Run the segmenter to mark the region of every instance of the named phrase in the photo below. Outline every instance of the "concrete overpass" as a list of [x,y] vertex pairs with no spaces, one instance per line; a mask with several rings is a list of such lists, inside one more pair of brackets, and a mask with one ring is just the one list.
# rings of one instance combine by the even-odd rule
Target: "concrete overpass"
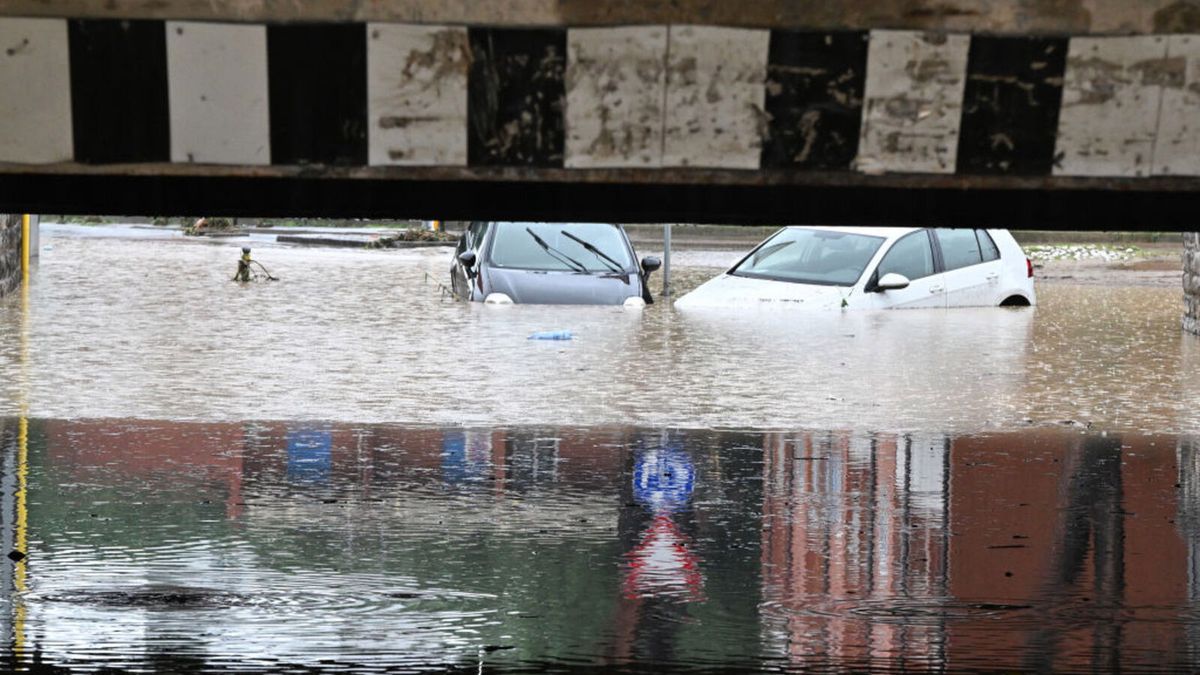
[[9,0],[0,7],[0,204],[8,212],[375,216],[431,218],[591,218],[624,221],[898,223],[1113,229],[1193,229],[1200,198],[1200,5],[1196,0],[905,0],[873,1],[575,0],[408,0],[283,2],[268,0],[108,0]]

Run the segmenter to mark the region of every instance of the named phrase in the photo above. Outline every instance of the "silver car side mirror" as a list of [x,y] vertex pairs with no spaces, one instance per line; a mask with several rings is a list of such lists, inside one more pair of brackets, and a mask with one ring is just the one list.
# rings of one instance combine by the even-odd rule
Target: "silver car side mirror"
[[910,284],[910,280],[906,277],[897,273],[887,273],[882,276],[876,284],[876,288],[880,291],[897,290],[907,288]]

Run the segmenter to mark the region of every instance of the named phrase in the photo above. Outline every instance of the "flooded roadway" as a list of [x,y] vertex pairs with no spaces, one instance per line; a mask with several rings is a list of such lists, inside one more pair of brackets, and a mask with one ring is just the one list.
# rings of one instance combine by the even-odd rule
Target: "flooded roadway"
[[[1115,287],[1042,284],[1037,309],[971,309],[808,315],[683,316],[662,302],[639,312],[607,307],[486,306],[451,301],[437,287],[448,280],[449,249],[392,251],[292,248],[252,240],[256,255],[282,282],[244,286],[230,283],[243,240],[196,241],[158,230],[58,226],[44,233],[45,249],[25,318],[15,298],[0,304],[0,415],[15,415],[24,403],[36,417],[182,419],[202,421],[307,420],[434,424],[626,424],[694,428],[832,428],[966,431],[1075,421],[1112,430],[1200,432],[1200,381],[1184,376],[1200,366],[1200,342],[1181,333],[1181,287]],[[737,253],[680,252],[673,271],[680,293],[706,279]],[[545,343],[526,339],[534,331],[572,330],[574,341]],[[130,240],[129,234],[158,234],[159,240]]]
[[[1197,342],[1179,332],[1179,288],[1042,285],[1036,310],[913,311],[812,318],[679,316],[663,304],[643,310],[470,306],[444,300],[438,291],[449,253],[295,249],[254,242],[256,256],[284,281],[244,287],[229,283],[241,243],[82,237],[74,227],[51,232],[26,313],[20,300],[0,301],[0,431],[3,544],[29,556],[2,559],[0,625],[17,664],[166,671],[659,670],[861,669],[1194,670],[1200,667],[1200,397],[1184,373],[1196,373]],[[680,253],[682,284],[697,284],[726,254]],[[577,339],[563,343],[526,341],[530,331],[572,329]]]

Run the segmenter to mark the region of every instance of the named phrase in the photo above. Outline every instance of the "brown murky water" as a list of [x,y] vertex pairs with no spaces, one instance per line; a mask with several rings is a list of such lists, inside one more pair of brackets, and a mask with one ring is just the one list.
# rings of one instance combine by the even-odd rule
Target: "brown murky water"
[[[664,302],[640,311],[592,307],[486,306],[450,301],[437,288],[448,276],[449,250],[361,251],[288,248],[255,241],[256,257],[283,281],[245,286],[229,283],[243,240],[128,240],[131,230],[60,227],[50,232],[25,317],[16,297],[0,303],[0,414],[16,414],[23,403],[33,415],[48,417],[126,417],[225,421],[257,419],[443,424],[629,424],[684,427],[922,429],[970,431],[1073,420],[1115,430],[1200,431],[1200,381],[1188,376],[1200,367],[1200,341],[1180,333],[1180,288],[1042,285],[1037,309],[964,309],[818,315],[766,313],[700,317],[677,314]],[[675,275],[681,292],[702,281],[736,253],[677,253]],[[526,339],[541,330],[571,330],[575,340],[549,343]]]
[[[0,550],[24,553],[0,561],[0,661],[12,665],[211,672],[631,670],[1196,670],[1200,665],[1200,405],[1194,377],[1200,346],[1179,331],[1179,289],[1044,285],[1036,308],[813,315],[682,316],[662,303],[640,312],[603,308],[486,307],[446,301],[437,290],[450,253],[292,249],[255,241],[255,254],[283,281],[247,287],[229,283],[242,241],[132,240],[128,229],[58,228],[45,233],[42,265],[29,295],[0,302]],[[699,283],[731,254],[682,252],[675,274],[682,287]],[[573,330],[570,342],[527,341],[531,331]]]

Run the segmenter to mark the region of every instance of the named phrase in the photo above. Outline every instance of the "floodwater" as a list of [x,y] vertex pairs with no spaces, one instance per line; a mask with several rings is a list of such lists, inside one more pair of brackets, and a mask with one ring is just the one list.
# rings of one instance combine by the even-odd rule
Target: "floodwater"
[[46,419],[30,421],[24,445],[12,420],[0,422],[8,485],[19,479],[24,518],[6,508],[4,528],[26,542],[29,557],[16,564],[2,557],[7,581],[0,619],[18,657],[50,666],[207,671],[413,670],[459,668],[473,671],[802,669],[1111,671],[1200,668],[1200,442],[1194,437],[1041,429],[967,435],[834,431],[773,432],[646,429],[628,426],[423,428],[383,425]]
[[[1180,287],[1040,286],[1038,307],[809,314],[762,311],[734,315],[681,315],[662,302],[640,311],[606,307],[487,306],[453,301],[438,288],[448,280],[450,249],[372,251],[294,248],[254,240],[255,257],[282,281],[244,286],[229,282],[245,239],[198,241],[153,229],[44,227],[42,258],[25,314],[17,297],[0,302],[0,414],[66,418],[126,417],[207,421],[258,419],[434,424],[627,424],[695,428],[832,428],[965,431],[1074,422],[1115,430],[1200,432],[1200,378],[1200,340],[1182,334]],[[685,252],[676,254],[674,276],[681,292],[710,276],[737,253]],[[526,339],[532,332],[572,330],[573,341],[543,342]]]
[[[640,671],[959,670],[1200,670],[1200,362],[1200,340],[1181,334],[1179,288],[1042,284],[1037,308],[835,314],[681,315],[663,303],[644,309],[468,306],[443,296],[449,250],[363,251],[293,248],[254,238],[255,254],[281,282],[229,284],[243,240],[195,241],[158,230],[44,227],[42,259],[29,293],[0,300],[0,554],[0,625],[0,662],[8,667],[181,672]],[[674,256],[680,290],[700,282],[737,254],[681,251]],[[571,342],[527,341],[537,330],[572,330]]]

